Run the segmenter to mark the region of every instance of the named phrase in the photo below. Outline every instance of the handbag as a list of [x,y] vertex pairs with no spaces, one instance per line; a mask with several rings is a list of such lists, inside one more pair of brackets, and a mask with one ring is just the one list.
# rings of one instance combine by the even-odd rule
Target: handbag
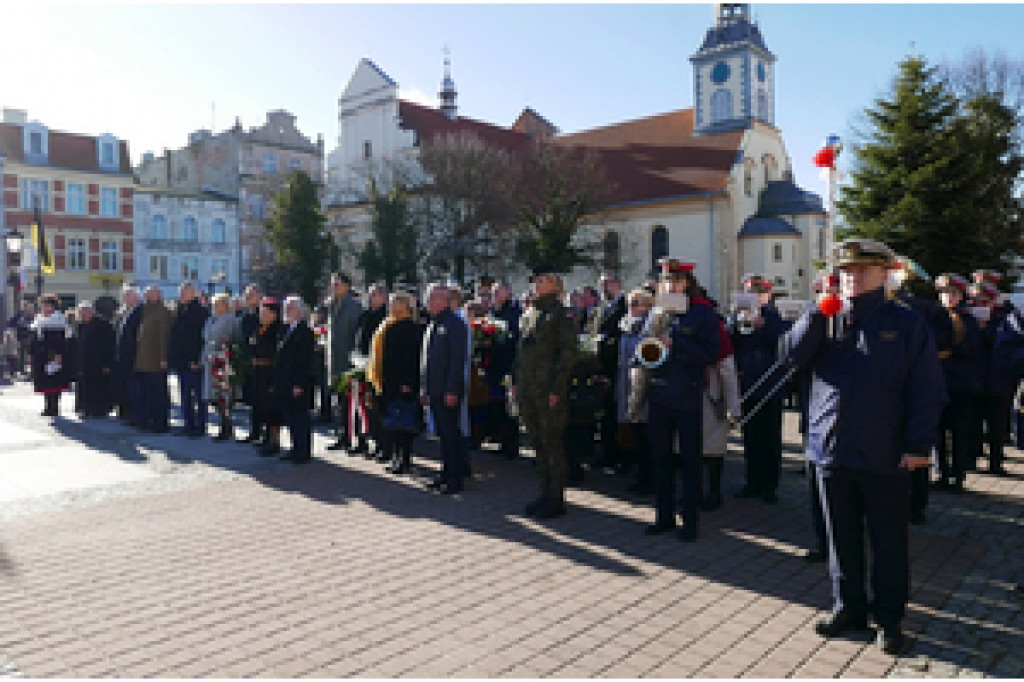
[[383,417],[383,426],[386,430],[417,434],[420,430],[420,421],[419,406],[414,402],[406,400],[394,400],[389,403]]

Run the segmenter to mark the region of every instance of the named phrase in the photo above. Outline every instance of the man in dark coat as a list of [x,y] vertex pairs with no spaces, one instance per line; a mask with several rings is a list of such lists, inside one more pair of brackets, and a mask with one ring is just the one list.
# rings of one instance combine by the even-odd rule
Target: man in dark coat
[[518,301],[511,296],[508,286],[502,282],[497,282],[492,286],[493,308],[494,317],[505,322],[507,329],[504,340],[494,346],[491,362],[486,369],[488,385],[491,393],[490,416],[494,434],[500,445],[500,451],[508,460],[518,456],[519,448],[519,425],[517,420],[508,413],[509,403],[506,397],[507,383],[510,382],[516,359],[516,351],[519,340],[519,323],[522,316],[522,309]]
[[142,318],[138,331],[135,370],[140,378],[141,394],[144,407],[143,414],[140,420],[142,428],[157,433],[167,433],[170,405],[167,377],[168,363],[168,344],[173,318],[171,313],[163,303],[162,292],[159,287],[150,285],[145,292],[145,302],[142,312]]
[[114,329],[110,323],[96,314],[91,302],[84,302],[78,305],[79,322],[77,348],[78,357],[76,378],[77,382],[76,391],[79,397],[79,404],[83,417],[90,418],[106,417],[110,413],[113,403],[112,384],[115,358],[116,340]]
[[298,296],[291,296],[285,300],[283,308],[286,327],[279,345],[274,364],[273,391],[282,408],[285,423],[288,428],[293,448],[281,458],[301,465],[311,460],[311,424],[309,398],[313,385],[313,363],[314,339],[312,330],[303,319],[303,302]]
[[207,407],[202,398],[202,372],[203,328],[210,312],[199,301],[195,286],[188,281],[179,286],[179,302],[171,329],[168,348],[168,363],[170,370],[177,374],[184,427],[180,435],[196,438],[206,435]]
[[615,399],[615,383],[618,372],[618,362],[619,342],[622,333],[619,324],[627,312],[620,277],[613,273],[604,273],[600,279],[600,284],[603,300],[595,306],[587,329],[588,333],[598,335],[598,360],[600,364],[600,376],[607,382],[603,400],[603,411],[599,422],[602,456],[597,463],[597,467],[615,467],[621,470],[624,465],[616,439],[618,430],[618,416]]
[[[355,334],[362,311],[362,306],[352,293],[351,277],[345,273],[334,273],[331,279],[332,295],[328,304],[328,342],[327,357],[329,381],[332,385],[344,374],[352,369],[351,356],[355,346]],[[337,441],[328,446],[328,450],[347,450],[352,443],[348,429],[349,404],[347,400],[341,399],[339,407],[339,418],[337,428]]]
[[142,309],[139,292],[135,287],[126,287],[122,293],[122,306],[116,325],[115,393],[118,406],[118,415],[121,420],[127,421],[133,426],[141,426],[143,410],[140,381],[135,369],[138,330],[142,320]]
[[422,404],[429,407],[436,432],[440,440],[443,461],[442,474],[430,485],[446,495],[462,491],[465,473],[467,442],[461,431],[459,423],[463,402],[466,398],[465,366],[468,353],[468,330],[466,324],[449,308],[449,291],[443,285],[436,284],[427,289],[427,304],[432,320],[424,336],[421,354],[421,373],[420,392]]
[[[369,288],[367,295],[367,307],[360,316],[355,335],[355,347],[361,355],[368,357],[373,336],[387,315],[388,291],[382,284],[375,284]],[[351,435],[356,441],[356,447],[349,452],[362,454],[368,457],[372,457],[369,440],[373,440],[377,458],[382,461],[387,461],[382,439],[382,416],[378,402],[372,394],[368,399],[367,412],[368,433],[361,433],[358,427],[360,420],[356,420],[357,432]]]

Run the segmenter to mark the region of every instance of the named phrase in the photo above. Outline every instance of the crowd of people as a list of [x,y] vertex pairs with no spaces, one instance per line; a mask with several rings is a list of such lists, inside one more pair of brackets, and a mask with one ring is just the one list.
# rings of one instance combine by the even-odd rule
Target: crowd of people
[[[545,520],[566,514],[565,487],[582,483],[588,470],[611,469],[633,477],[628,492],[653,498],[653,519],[645,534],[675,533],[684,542],[699,539],[700,515],[723,506],[722,479],[730,433],[741,428],[745,480],[734,496],[777,504],[781,470],[783,402],[794,397],[801,415],[811,516],[817,542],[806,560],[829,563],[835,587],[836,609],[817,629],[824,637],[867,626],[863,533],[866,522],[874,556],[872,609],[883,650],[896,652],[904,643],[899,627],[908,597],[907,523],[925,523],[929,489],[960,492],[987,444],[990,474],[1004,475],[1003,450],[1024,359],[1024,323],[1019,312],[1000,297],[993,272],[973,273],[974,283],[951,273],[936,278],[929,297],[925,280],[881,243],[850,239],[835,249],[836,274],[817,283],[819,301],[836,296],[837,308],[809,306],[796,321],[783,319],[775,304],[770,277],[749,274],[740,285],[752,306],[723,311],[698,283],[693,264],[665,258],[647,283],[626,292],[614,273],[602,274],[597,286],[564,291],[562,278],[549,266],[533,269],[530,290],[516,297],[505,283],[484,280],[469,292],[451,283],[433,283],[422,292],[373,284],[360,296],[345,273],[332,274],[329,295],[310,311],[296,295],[281,301],[250,285],[239,298],[220,293],[209,300],[190,283],[183,283],[173,307],[164,302],[159,288],[124,288],[117,318],[109,323],[82,302],[71,326],[53,297],[42,297],[38,315],[28,303],[8,324],[5,351],[13,373],[30,366],[35,389],[45,397],[44,415],[57,415],[59,396],[75,383],[76,412],[89,419],[114,412],[136,429],[165,434],[169,424],[168,372],[176,374],[185,437],[204,437],[211,408],[219,426],[214,441],[234,440],[233,414],[240,404],[250,407],[250,429],[240,441],[299,464],[311,460],[312,414],[332,429],[331,450],[377,459],[395,476],[410,472],[416,435],[426,430],[440,441],[441,470],[429,486],[443,494],[461,493],[471,478],[473,453],[489,440],[505,458],[519,457],[521,425],[535,453],[539,495],[524,508],[527,515]],[[293,448],[281,456],[281,427],[287,427]]]

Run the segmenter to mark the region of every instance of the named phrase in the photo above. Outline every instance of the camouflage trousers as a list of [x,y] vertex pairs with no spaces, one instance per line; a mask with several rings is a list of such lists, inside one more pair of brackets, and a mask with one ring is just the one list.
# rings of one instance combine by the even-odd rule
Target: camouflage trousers
[[567,413],[564,401],[554,408],[549,406],[549,394],[539,395],[521,395],[519,402],[521,419],[536,453],[537,468],[540,478],[542,498],[564,501],[564,493],[567,481],[567,466],[565,457],[563,436],[567,419]]

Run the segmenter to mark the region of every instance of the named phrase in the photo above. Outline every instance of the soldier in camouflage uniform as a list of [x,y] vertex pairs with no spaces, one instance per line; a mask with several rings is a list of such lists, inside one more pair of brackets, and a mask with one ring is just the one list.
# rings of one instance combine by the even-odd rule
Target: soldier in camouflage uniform
[[525,514],[539,518],[552,518],[565,514],[564,494],[567,476],[567,469],[563,445],[563,436],[567,415],[566,399],[569,375],[576,359],[578,342],[576,316],[560,302],[561,281],[550,266],[539,266],[534,271],[531,280],[536,296],[532,306],[523,314],[520,324],[520,340],[513,393],[519,405],[521,418],[536,452],[537,466],[541,481],[541,493],[539,498],[527,506]]

